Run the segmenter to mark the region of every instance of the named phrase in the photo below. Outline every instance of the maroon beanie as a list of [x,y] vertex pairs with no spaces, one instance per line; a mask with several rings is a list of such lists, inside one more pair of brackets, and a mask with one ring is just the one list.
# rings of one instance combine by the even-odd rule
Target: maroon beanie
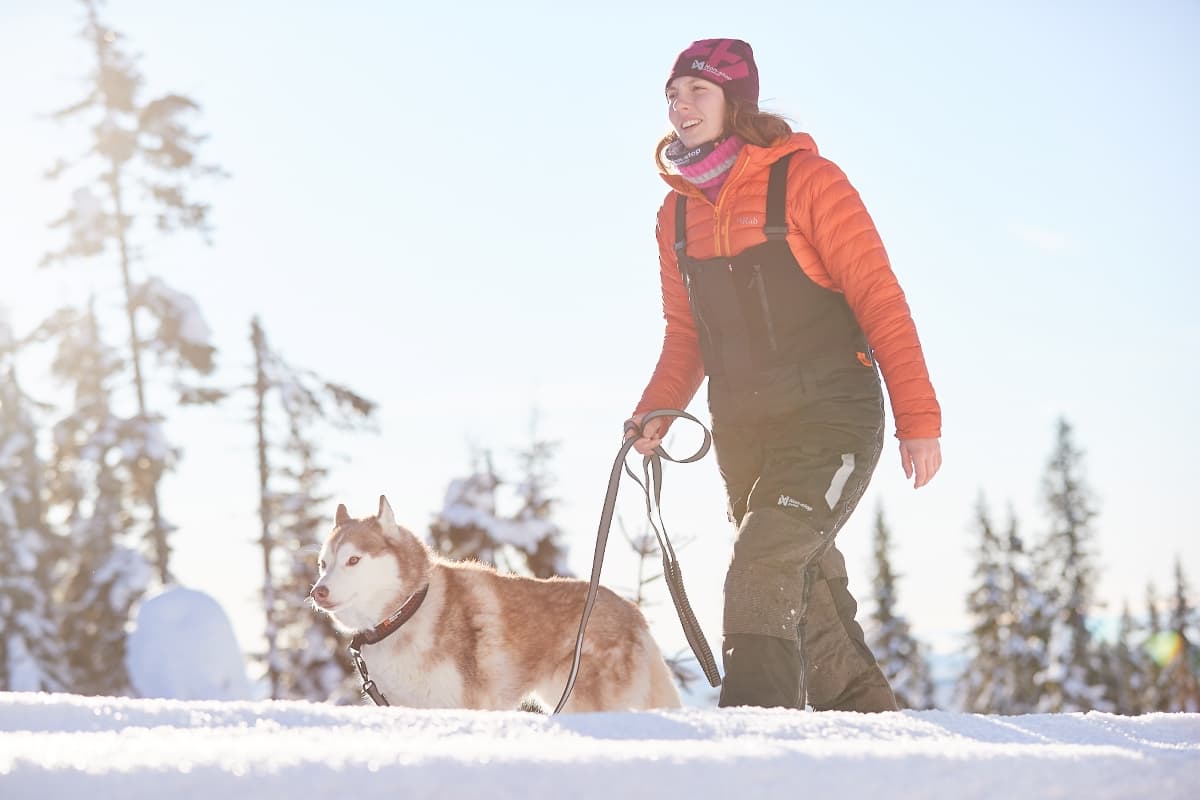
[[667,82],[684,75],[699,77],[720,85],[727,97],[736,97],[756,107],[758,103],[759,85],[758,71],[754,61],[751,46],[743,40],[722,38],[701,40],[694,42],[678,56]]

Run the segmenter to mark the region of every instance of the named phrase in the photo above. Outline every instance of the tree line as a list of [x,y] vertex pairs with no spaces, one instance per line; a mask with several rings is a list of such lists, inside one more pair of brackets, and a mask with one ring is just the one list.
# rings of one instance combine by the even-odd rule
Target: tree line
[[[288,361],[270,345],[259,318],[247,320],[247,348],[254,370],[232,386],[214,383],[216,349],[201,310],[193,299],[147,269],[143,253],[148,238],[190,231],[209,237],[209,206],[192,198],[194,183],[223,176],[223,171],[198,157],[203,138],[188,125],[200,106],[188,97],[172,93],[151,97],[121,35],[100,20],[95,0],[81,0],[84,20],[81,35],[93,60],[85,91],[80,100],[52,114],[52,119],[85,131],[87,146],[80,156],[52,164],[45,177],[70,185],[70,205],[54,223],[60,243],[40,261],[41,269],[92,269],[91,293],[80,305],[64,305],[27,331],[19,331],[0,313],[0,688],[119,695],[132,693],[125,658],[126,631],[132,610],[150,588],[170,584],[173,524],[159,500],[162,478],[176,468],[184,451],[168,437],[165,410],[194,405],[236,404],[252,408],[245,426],[249,452],[257,452],[266,644],[262,658],[271,696],[306,697],[327,694],[346,670],[336,659],[336,636],[325,620],[303,612],[301,602],[312,574],[310,544],[325,526],[321,483],[326,474],[318,448],[323,427],[371,429],[376,405],[353,390]],[[55,397],[36,397],[25,389],[26,364],[47,362]],[[298,646],[315,640],[327,645],[323,662],[310,661],[318,649]]]
[[[1041,535],[1028,541],[1011,510],[1004,526],[998,526],[982,494],[976,503],[973,526],[977,535],[972,584],[965,603],[972,626],[965,636],[963,669],[941,705],[974,713],[1013,714],[1099,710],[1131,715],[1161,711],[1200,711],[1200,655],[1196,635],[1198,618],[1181,560],[1175,562],[1173,592],[1164,608],[1153,584],[1148,585],[1144,612],[1136,616],[1126,603],[1114,630],[1097,611],[1095,588],[1097,557],[1092,523],[1098,513],[1086,481],[1082,455],[1069,422],[1059,419],[1054,446],[1043,476],[1041,497],[1046,514]],[[926,648],[914,637],[898,607],[896,576],[890,564],[891,534],[880,509],[875,522],[873,609],[867,623],[870,642],[903,707],[933,708],[937,700]]]

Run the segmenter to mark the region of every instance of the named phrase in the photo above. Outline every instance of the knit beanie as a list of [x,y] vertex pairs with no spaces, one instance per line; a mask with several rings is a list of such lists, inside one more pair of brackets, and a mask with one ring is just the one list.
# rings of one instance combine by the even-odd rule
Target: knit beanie
[[700,40],[693,43],[679,55],[667,81],[668,86],[672,80],[685,75],[706,79],[721,86],[727,98],[735,97],[757,108],[759,89],[759,78],[751,47],[746,41],[721,38]]

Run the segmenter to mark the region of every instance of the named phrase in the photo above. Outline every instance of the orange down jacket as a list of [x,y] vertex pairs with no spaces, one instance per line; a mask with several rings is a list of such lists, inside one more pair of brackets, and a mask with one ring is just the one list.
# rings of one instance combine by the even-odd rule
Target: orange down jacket
[[679,175],[662,175],[672,188],[657,214],[657,231],[664,313],[666,328],[660,359],[633,415],[660,408],[687,408],[705,375],[688,297],[674,254],[675,192],[687,195],[687,253],[697,259],[732,256],[767,240],[763,232],[769,167],[783,155],[795,151],[789,167],[787,208],[788,242],[799,265],[820,286],[843,294],[874,352],[888,390],[899,439],[940,437],[941,414],[906,298],[897,281],[875,226],[855,189],[837,165],[820,156],[810,135],[796,132],[786,142],[767,147],[744,145],[714,206],[691,184]]

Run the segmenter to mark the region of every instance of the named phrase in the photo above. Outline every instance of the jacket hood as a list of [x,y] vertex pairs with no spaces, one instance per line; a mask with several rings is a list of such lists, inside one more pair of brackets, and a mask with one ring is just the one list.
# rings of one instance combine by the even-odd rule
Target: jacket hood
[[[808,151],[815,155],[819,154],[815,141],[808,133],[794,132],[789,138],[777,144],[764,147],[747,143],[742,149],[730,173],[732,174],[742,171],[744,166],[765,168],[791,152]],[[674,191],[690,196],[703,197],[703,193],[680,174],[660,172],[660,176]]]

